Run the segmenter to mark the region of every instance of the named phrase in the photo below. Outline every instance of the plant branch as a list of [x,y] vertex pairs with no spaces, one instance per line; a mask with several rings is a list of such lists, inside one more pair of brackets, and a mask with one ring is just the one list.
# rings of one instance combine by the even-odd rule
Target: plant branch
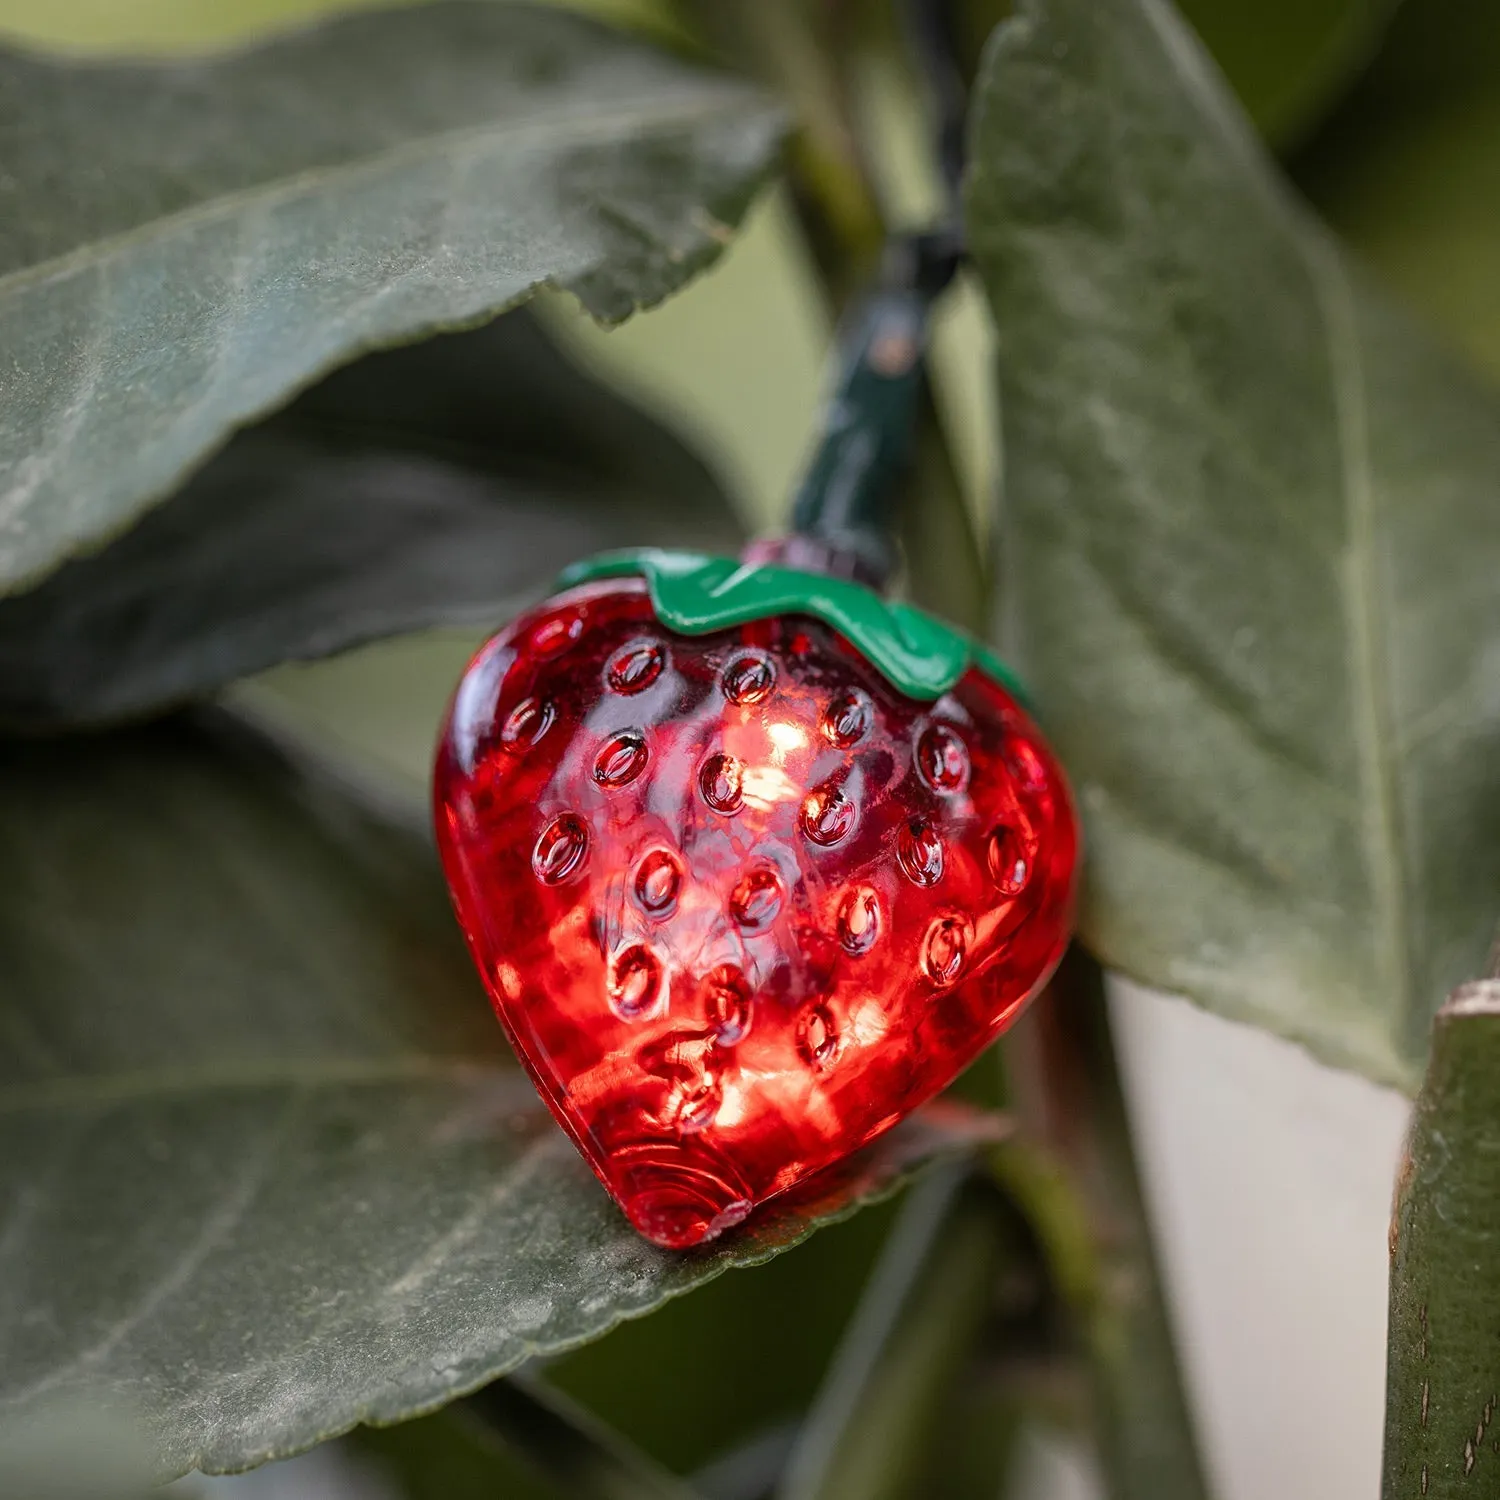
[[977,1347],[1002,1266],[1020,1253],[1020,1226],[994,1191],[962,1164],[934,1171],[910,1193],[812,1408],[778,1493],[779,1500],[892,1500],[908,1494],[922,1475],[938,1420],[951,1403],[954,1375]]
[[[1055,1271],[1082,1324],[1092,1366],[1094,1418],[1101,1458],[1113,1500],[1205,1500],[1209,1493],[1176,1354],[1131,1137],[1106,1008],[1101,969],[1076,945],[1048,990],[1006,1041],[1013,1101],[1023,1133],[1044,1146],[1063,1164],[1085,1222],[1051,1238]],[[1058,1248],[1079,1243],[1093,1259],[1080,1264]]]
[[837,312],[875,270],[884,242],[885,230],[865,149],[853,121],[845,59],[852,43],[849,5],[812,5],[803,0],[677,0],[682,19],[736,65],[758,75],[789,101],[799,125],[792,147],[791,193],[819,278]]
[[1436,1014],[1426,1079],[1416,1102],[1397,1180],[1391,1223],[1387,1371],[1382,1494],[1385,1500],[1461,1500],[1500,1492],[1500,1444],[1495,1423],[1500,1385],[1493,1247],[1500,1241],[1500,981],[1493,976],[1458,987]]
[[702,1500],[691,1486],[667,1472],[598,1418],[541,1379],[523,1373],[496,1381],[460,1402],[457,1409],[505,1444],[560,1487],[573,1500]]

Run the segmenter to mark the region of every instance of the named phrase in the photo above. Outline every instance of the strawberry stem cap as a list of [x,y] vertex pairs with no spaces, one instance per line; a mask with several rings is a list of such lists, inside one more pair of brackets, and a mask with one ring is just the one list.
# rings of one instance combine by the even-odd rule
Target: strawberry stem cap
[[689,637],[779,615],[800,614],[815,617],[842,634],[899,692],[919,701],[933,701],[951,689],[971,666],[987,675],[1025,706],[1028,696],[1016,675],[980,641],[907,602],[888,602],[859,582],[773,564],[695,553],[648,548],[605,552],[572,564],[558,577],[559,589],[612,577],[639,576],[645,579],[656,614],[665,628]]

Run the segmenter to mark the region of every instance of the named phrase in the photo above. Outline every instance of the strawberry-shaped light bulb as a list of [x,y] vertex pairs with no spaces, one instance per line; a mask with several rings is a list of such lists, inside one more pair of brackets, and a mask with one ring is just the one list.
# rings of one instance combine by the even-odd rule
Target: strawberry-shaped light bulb
[[462,926],[502,1023],[549,1106],[638,1231],[664,1247],[699,1244],[876,1136],[949,1083],[1011,1021],[1058,961],[1069,935],[1079,838],[1065,779],[1044,740],[981,651],[935,621],[850,583],[719,559],[644,553],[606,560],[489,641],[459,684],[439,748],[435,785],[438,841]]

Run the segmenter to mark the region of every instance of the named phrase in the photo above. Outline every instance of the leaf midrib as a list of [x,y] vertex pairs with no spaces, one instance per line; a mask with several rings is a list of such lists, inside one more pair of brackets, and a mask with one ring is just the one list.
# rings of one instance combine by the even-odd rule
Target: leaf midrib
[[1388,995],[1402,1011],[1409,1010],[1416,995],[1407,922],[1408,901],[1405,829],[1400,808],[1397,740],[1385,664],[1377,587],[1375,498],[1370,461],[1367,398],[1354,304],[1347,273],[1332,242],[1315,226],[1294,223],[1289,227],[1303,252],[1324,326],[1329,354],[1343,494],[1348,525],[1347,546],[1341,578],[1347,626],[1349,667],[1354,711],[1352,727],[1365,790],[1362,834],[1375,908],[1375,934]]
[[1348,542],[1341,582],[1347,629],[1347,657],[1356,719],[1352,726],[1364,790],[1363,845],[1376,912],[1376,942],[1389,995],[1396,1006],[1410,1009],[1416,989],[1406,922],[1407,900],[1406,834],[1400,811],[1395,729],[1385,672],[1376,592],[1374,492],[1371,476],[1366,390],[1353,300],[1346,268],[1331,237],[1274,183],[1266,183],[1260,163],[1245,154],[1250,135],[1228,125],[1219,91],[1212,87],[1182,32],[1165,17],[1160,0],[1143,0],[1141,9],[1207,116],[1216,122],[1221,146],[1248,169],[1252,186],[1271,197],[1275,213],[1303,261],[1323,325],[1329,360]]
[[66,1076],[34,1083],[0,1086],[0,1116],[56,1110],[95,1109],[136,1101],[222,1091],[289,1088],[311,1089],[407,1082],[513,1082],[529,1102],[534,1096],[523,1073],[498,1058],[483,1061],[437,1054],[403,1053],[373,1058],[284,1058],[249,1064],[165,1068]]
[[102,264],[138,246],[174,237],[179,231],[232,218],[244,208],[264,209],[297,197],[324,184],[370,178],[404,161],[454,154],[454,148],[487,140],[506,145],[526,144],[528,137],[537,136],[543,143],[564,148],[607,140],[625,126],[644,123],[661,129],[733,112],[736,107],[757,99],[751,91],[719,84],[710,92],[699,84],[669,106],[643,111],[638,105],[580,118],[575,109],[551,110],[514,122],[471,125],[423,136],[368,156],[309,168],[259,184],[216,195],[144,223],[87,242],[74,249],[0,275],[0,299],[38,283],[56,279]]

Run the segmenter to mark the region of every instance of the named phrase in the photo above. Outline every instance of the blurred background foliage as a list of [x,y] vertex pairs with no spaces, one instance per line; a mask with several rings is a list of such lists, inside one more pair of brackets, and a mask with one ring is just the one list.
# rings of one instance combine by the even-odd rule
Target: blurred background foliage
[[[1184,7],[1299,188],[1380,278],[1493,376],[1500,370],[1500,155],[1500,6],[1478,0],[1185,0]],[[751,526],[768,527],[780,512],[812,429],[831,317],[785,195],[765,198],[722,263],[669,305],[605,335],[559,297],[544,299],[544,315],[596,369],[694,442],[725,478]],[[551,1365],[547,1376],[678,1472],[690,1472],[730,1446],[793,1416],[810,1402],[892,1220],[889,1205],[837,1226],[751,1276],[732,1275]],[[284,666],[237,691],[262,711],[398,782],[424,781],[434,728],[452,682],[475,641],[471,632],[439,632],[383,643],[316,666]],[[42,48],[157,55],[223,45],[373,0],[0,0],[0,33]],[[999,467],[989,424],[988,336],[978,300],[969,289],[946,310],[936,361],[939,400],[974,516]],[[893,220],[918,218],[933,201],[912,88],[889,54],[887,28],[871,24],[869,49],[855,67],[863,109],[891,167],[877,186]],[[495,1493],[498,1458],[443,1414],[363,1439],[414,1496]],[[582,0],[578,8],[670,38],[678,34],[669,0]],[[971,33],[980,38],[1007,8],[993,0],[971,0]]]

